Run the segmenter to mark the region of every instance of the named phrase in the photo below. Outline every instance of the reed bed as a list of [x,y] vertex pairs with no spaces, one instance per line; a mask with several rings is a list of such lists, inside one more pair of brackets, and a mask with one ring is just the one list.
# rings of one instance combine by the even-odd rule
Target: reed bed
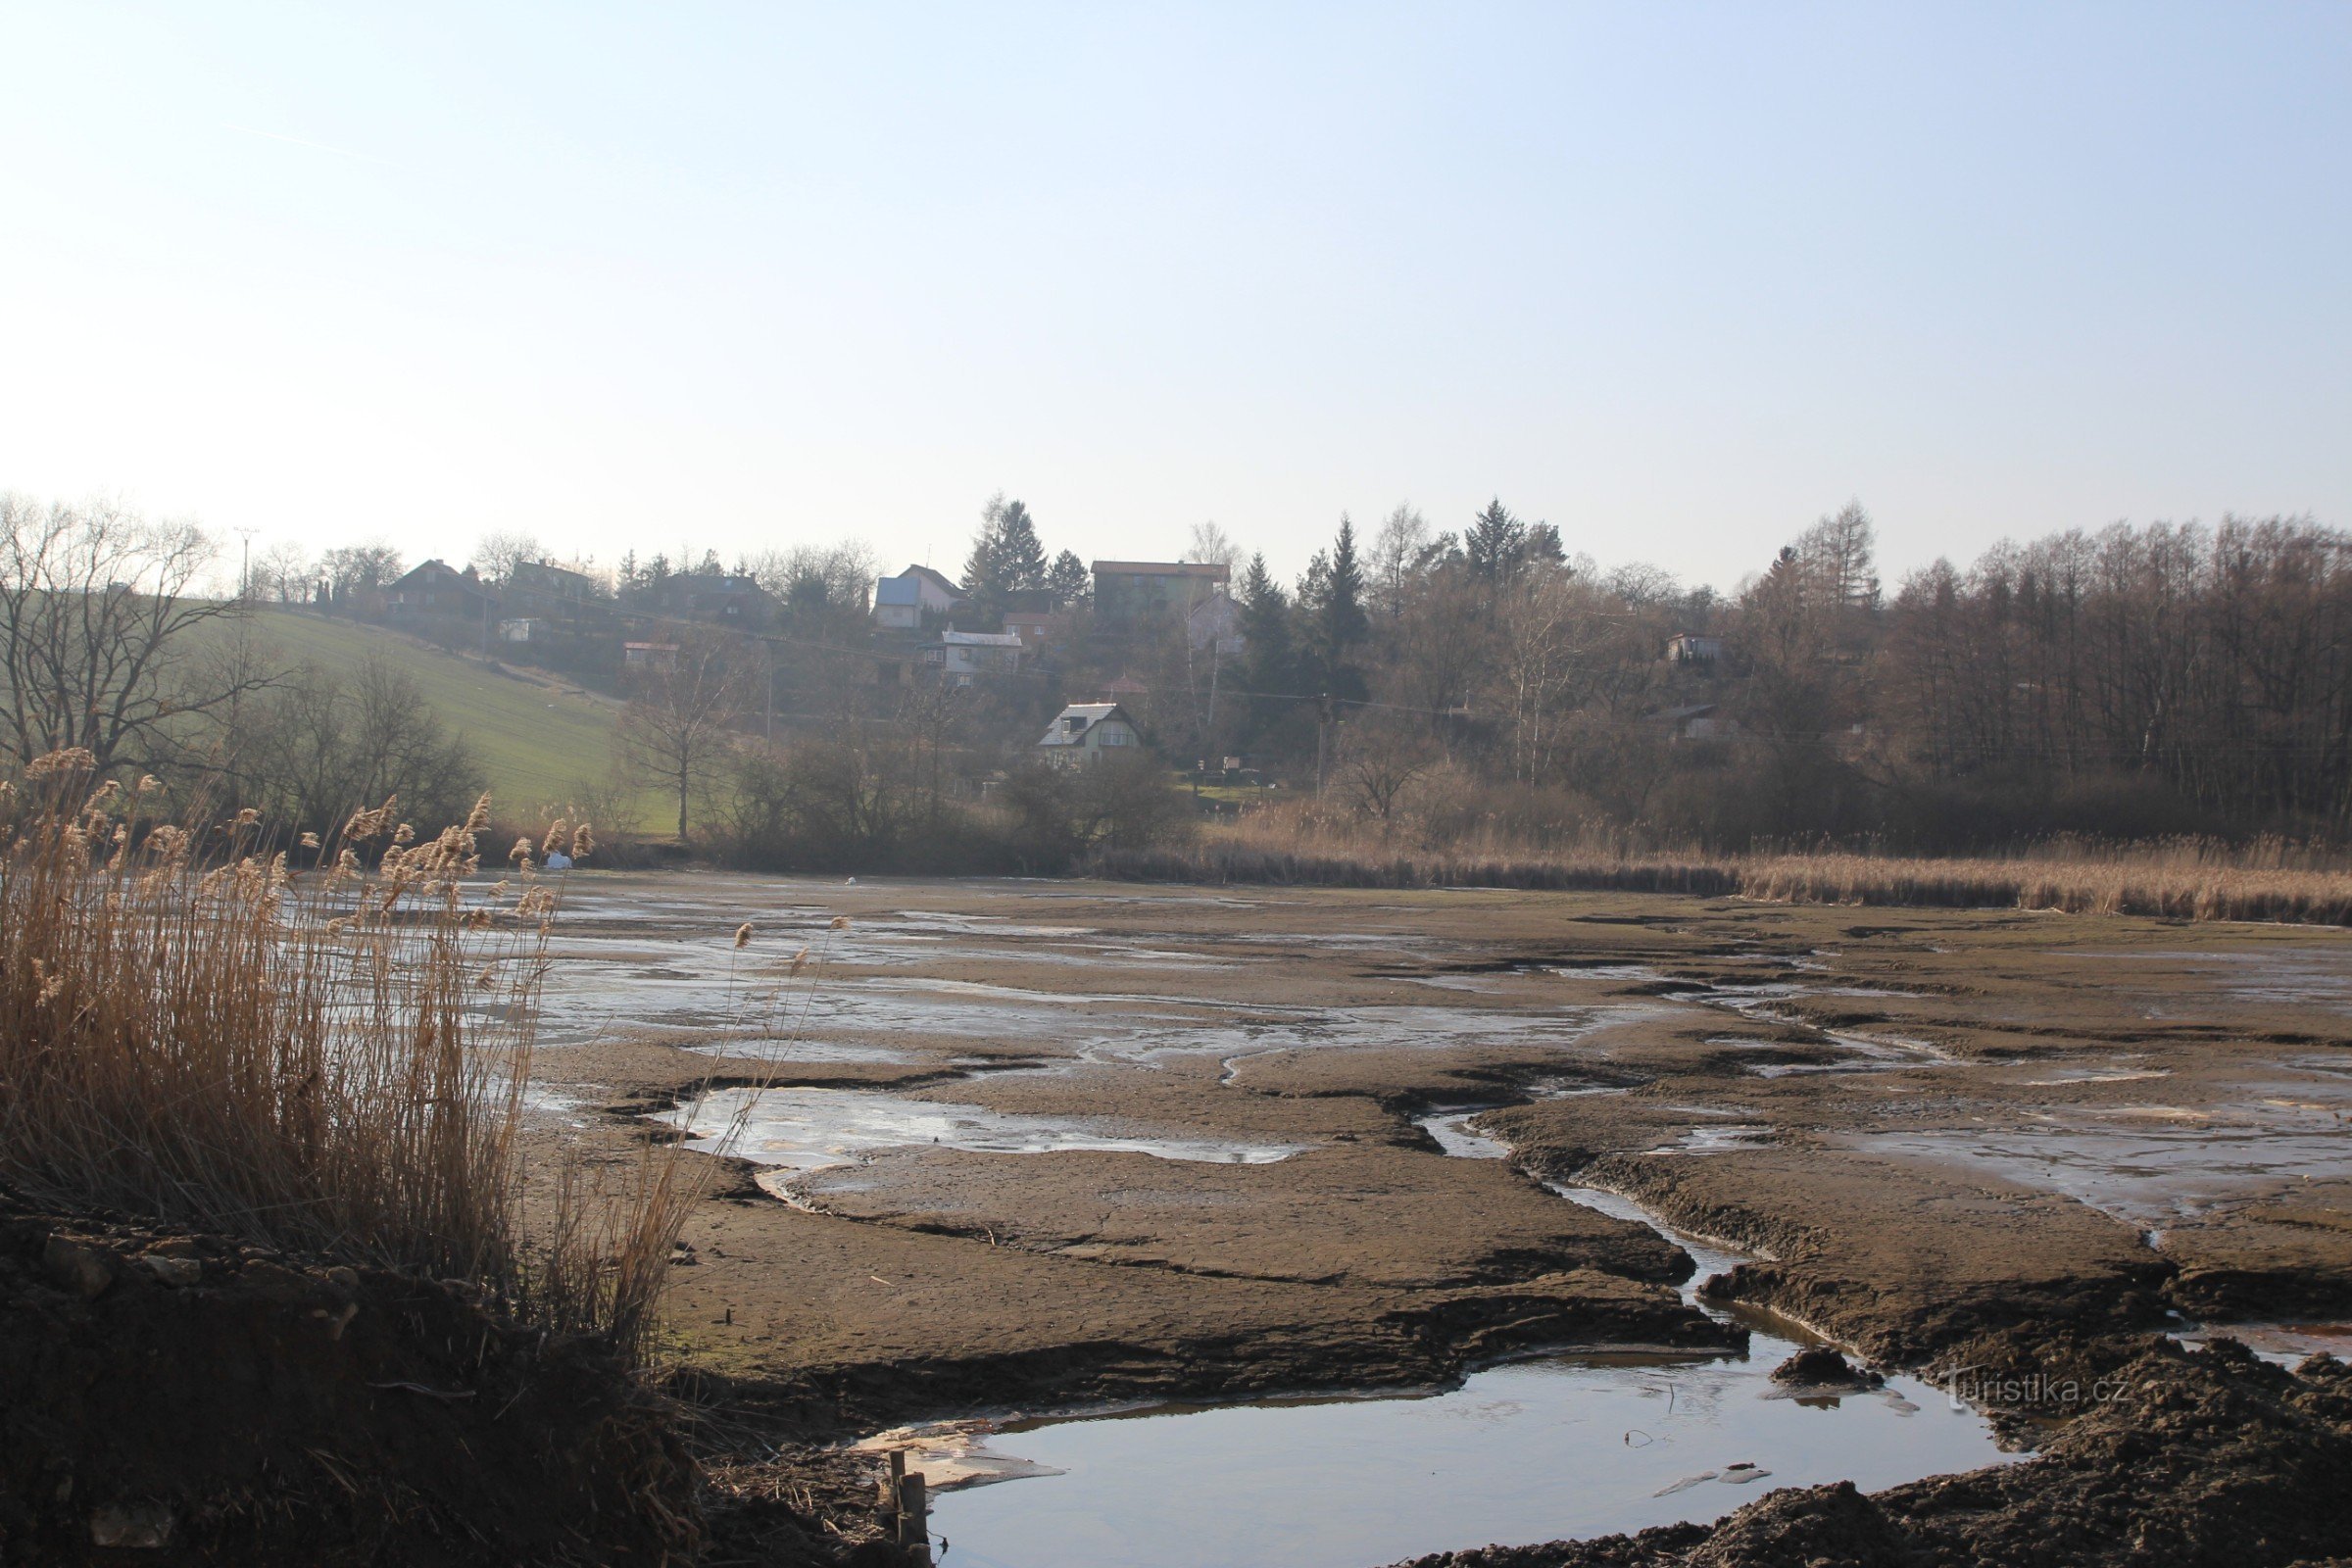
[[2352,871],[2341,849],[2268,839],[2237,846],[2185,838],[2137,846],[2059,839],[1988,857],[1903,857],[1826,849],[1734,855],[1648,847],[1622,829],[1600,828],[1516,845],[1493,835],[1461,848],[1416,846],[1338,820],[1270,813],[1208,829],[1188,844],[1099,855],[1087,869],[1112,878],[1366,887],[1470,887],[1690,894],[1782,902],[1869,906],[2001,907],[2170,918],[2352,925]]
[[0,1180],[42,1200],[102,1206],[343,1260],[475,1284],[519,1319],[605,1336],[630,1357],[645,1350],[670,1250],[692,1196],[674,1151],[646,1146],[624,1173],[562,1168],[539,1236],[524,1226],[521,1134],[536,1007],[556,892],[535,868],[550,849],[584,857],[594,845],[588,824],[557,823],[542,840],[518,839],[498,881],[483,878],[475,838],[487,821],[487,796],[468,821],[424,839],[397,820],[393,804],[355,815],[335,843],[300,845],[322,868],[297,876],[252,812],[211,823],[150,821],[151,785],[93,784],[87,753],[42,758],[0,793]]

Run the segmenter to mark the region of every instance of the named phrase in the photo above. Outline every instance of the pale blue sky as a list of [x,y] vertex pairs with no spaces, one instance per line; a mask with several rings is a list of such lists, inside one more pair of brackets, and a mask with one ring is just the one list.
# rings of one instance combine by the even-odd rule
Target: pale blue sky
[[562,550],[744,549],[864,533],[885,557],[959,564],[978,506],[999,487],[1028,500],[1052,547],[1112,557],[1170,555],[1207,517],[1295,571],[1347,509],[1366,523],[1405,498],[1450,527],[1494,494],[1606,563],[1638,558],[1727,587],[1816,515],[1857,495],[1875,512],[1889,571],[2065,525],[2284,511],[2352,525],[2352,5],[1385,6],[131,6],[58,2],[0,9],[0,488],[120,495],[151,510],[319,544],[368,534],[459,561],[487,528],[527,528]]

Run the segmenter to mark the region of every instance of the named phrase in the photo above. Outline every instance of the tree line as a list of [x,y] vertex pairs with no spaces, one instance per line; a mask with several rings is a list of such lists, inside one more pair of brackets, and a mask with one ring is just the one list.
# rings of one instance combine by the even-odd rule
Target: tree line
[[[801,544],[736,563],[783,607],[768,634],[679,629],[675,662],[626,677],[620,777],[580,781],[589,795],[656,788],[675,805],[678,837],[729,842],[770,863],[878,855],[910,868],[971,849],[981,821],[1032,868],[1120,837],[1178,830],[1188,812],[1165,803],[1235,760],[1270,790],[1437,844],[1486,832],[1534,839],[1607,824],[1642,837],[1726,849],[1831,840],[1925,850],[1987,849],[2045,834],[2343,837],[2352,821],[2352,537],[2305,517],[2071,530],[1881,582],[1872,518],[1854,503],[1795,532],[1728,594],[1636,564],[1605,567],[1498,499],[1446,530],[1402,505],[1363,534],[1348,517],[1289,582],[1212,523],[1197,528],[1185,556],[1232,567],[1233,623],[1206,636],[1183,614],[1108,621],[1090,605],[1088,572],[1074,550],[1049,551],[1029,507],[999,495],[984,508],[965,567],[960,628],[991,630],[1013,605],[1051,607],[1061,629],[1018,670],[963,688],[923,680],[865,615],[874,557],[861,543]],[[18,762],[72,745],[112,773],[153,772],[318,829],[354,803],[383,794],[462,806],[483,770],[397,668],[339,676],[278,664],[240,614],[247,601],[196,591],[212,545],[190,525],[0,496],[0,728]],[[1087,783],[1039,771],[1037,738],[1058,706],[1118,688],[1156,759]],[[329,592],[397,570],[396,555],[361,544],[308,561]],[[680,567],[631,556],[604,591],[625,612]],[[526,535],[485,539],[475,566],[491,582],[545,555]]]

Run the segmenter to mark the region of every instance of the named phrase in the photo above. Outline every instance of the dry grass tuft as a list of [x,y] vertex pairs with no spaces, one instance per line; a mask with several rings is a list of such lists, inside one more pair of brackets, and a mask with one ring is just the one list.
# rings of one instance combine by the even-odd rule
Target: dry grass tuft
[[[527,1320],[605,1335],[626,1354],[642,1352],[672,1244],[691,1199],[673,1152],[649,1150],[630,1178],[598,1186],[567,1169],[547,1236],[527,1236],[520,1215],[519,1135],[545,945],[557,894],[533,871],[525,844],[513,880],[481,885],[473,833],[488,820],[486,797],[469,822],[425,839],[397,818],[396,802],[359,814],[320,853],[321,872],[296,879],[251,811],[219,823],[149,823],[138,808],[144,793],[92,782],[86,753],[39,759],[0,800],[0,1178],[45,1200],[102,1205],[362,1263],[476,1283]],[[564,842],[585,843],[588,829],[564,824]]]

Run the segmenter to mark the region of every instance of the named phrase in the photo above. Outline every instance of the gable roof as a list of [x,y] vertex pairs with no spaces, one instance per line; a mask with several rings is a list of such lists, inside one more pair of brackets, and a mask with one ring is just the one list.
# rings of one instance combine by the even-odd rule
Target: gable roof
[[964,591],[960,586],[938,571],[926,565],[909,565],[900,576],[905,577],[920,577],[952,597],[964,598]]
[[[1083,745],[1087,737],[1103,723],[1114,717],[1134,729],[1134,722],[1117,703],[1069,704],[1055,717],[1038,744],[1042,747],[1067,747]],[[1085,721],[1073,730],[1065,721],[1074,716]]]

